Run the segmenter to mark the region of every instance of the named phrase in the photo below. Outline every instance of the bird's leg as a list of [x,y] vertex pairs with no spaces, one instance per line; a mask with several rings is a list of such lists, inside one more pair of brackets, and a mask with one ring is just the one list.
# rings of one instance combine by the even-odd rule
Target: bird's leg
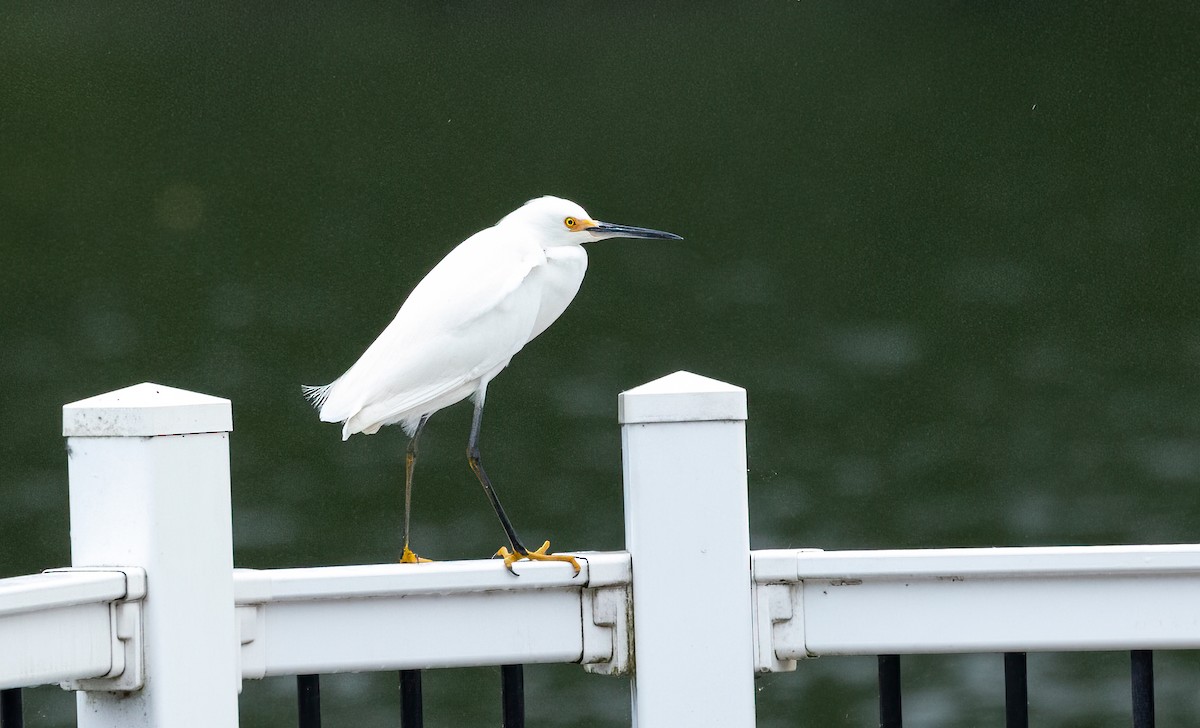
[[497,495],[482,465],[478,443],[483,407],[483,394],[481,393],[476,400],[471,429],[467,450],[469,465],[479,481],[496,513],[514,551],[523,553],[527,551],[517,535],[499,500]]
[[421,558],[409,549],[410,529],[411,496],[413,473],[418,451],[418,440],[422,430],[428,420],[429,415],[425,415],[420,420],[407,446],[405,460],[405,483],[404,506],[403,535],[404,543],[400,563],[408,563],[427,562],[430,560]]
[[486,387],[485,384],[477,394],[467,450],[469,464],[483,488],[498,517],[510,543],[511,551],[506,547],[501,547],[496,554],[504,559],[505,568],[511,573],[517,575],[511,566],[514,562],[522,559],[537,560],[562,561],[570,563],[573,567],[576,575],[580,572],[580,565],[574,557],[568,555],[548,554],[549,541],[544,542],[540,548],[534,551],[528,550],[519,539],[511,522],[507,516],[490,481],[482,465],[480,451],[478,445]]

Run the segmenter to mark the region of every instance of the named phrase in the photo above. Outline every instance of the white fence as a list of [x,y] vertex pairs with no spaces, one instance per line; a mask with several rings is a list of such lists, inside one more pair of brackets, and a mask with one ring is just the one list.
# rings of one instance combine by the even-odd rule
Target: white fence
[[72,568],[0,580],[0,689],[54,683],[78,691],[79,726],[235,726],[240,681],[278,675],[555,662],[580,663],[594,673],[633,673],[633,718],[640,727],[754,725],[754,672],[795,670],[797,659],[820,655],[1200,648],[1200,546],[1154,546],[837,552],[749,550],[745,446],[746,392],[737,387],[681,372],[620,394],[627,552],[582,554],[579,576],[564,563],[518,563],[516,579],[496,560],[267,570],[233,569],[228,457],[229,401],[146,383],[64,407],[70,480]]

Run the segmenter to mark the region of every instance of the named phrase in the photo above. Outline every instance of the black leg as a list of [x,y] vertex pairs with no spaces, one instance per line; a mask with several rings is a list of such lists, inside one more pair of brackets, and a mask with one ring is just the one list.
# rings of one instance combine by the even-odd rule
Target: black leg
[[524,555],[529,553],[518,537],[498,498],[492,485],[481,463],[480,452],[478,444],[486,389],[486,385],[479,390],[476,398],[471,430],[467,449],[467,453],[470,466],[481,484],[499,519],[514,552]]
[[403,535],[403,547],[402,558],[407,557],[409,553],[410,529],[411,496],[414,468],[418,453],[418,441],[421,433],[430,416],[425,414],[420,420],[407,446],[405,462],[405,481]]

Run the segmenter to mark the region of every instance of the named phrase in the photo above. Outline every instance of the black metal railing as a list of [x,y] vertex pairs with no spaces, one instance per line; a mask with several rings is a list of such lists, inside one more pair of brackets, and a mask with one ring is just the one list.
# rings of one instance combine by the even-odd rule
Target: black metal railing
[[1026,653],[1004,653],[1004,667],[1006,728],[1028,728],[1028,699],[1027,658]]
[[[502,728],[525,728],[524,678],[522,665],[506,665],[501,667]],[[421,670],[404,670],[399,672],[399,683],[401,698],[401,728],[423,728],[423,714],[421,678]],[[321,728],[321,713],[319,675],[302,675],[297,677],[298,711],[298,728]],[[0,728],[10,728],[7,723],[0,721]]]
[[1131,652],[1131,681],[1133,720],[1133,728],[1153,728],[1155,721],[1153,673],[1153,652],[1148,650],[1136,650]]
[[506,665],[501,667],[502,704],[502,728],[524,728],[525,721],[523,665]]
[[878,660],[878,667],[880,728],[902,728],[900,656],[896,655],[879,655]]
[[402,670],[400,674],[401,712],[401,728],[422,728],[423,720],[421,670]]
[[[1155,728],[1153,652],[1149,650],[1135,650],[1130,653],[1130,670],[1133,728]],[[1027,658],[1025,653],[1004,653],[1004,671],[1006,728],[1029,728]],[[880,728],[902,728],[901,660],[899,655],[879,655],[878,659],[879,721]],[[523,666],[518,665],[501,666],[502,728],[524,728],[525,718]],[[420,669],[400,671],[401,715],[401,728],[422,728],[423,718]],[[299,675],[297,679],[298,713],[298,728],[321,728],[321,708],[319,675]],[[0,728],[23,728],[23,691],[19,688],[0,690]]]
[[0,728],[23,728],[23,693],[21,687],[12,689],[0,690]]
[[297,682],[299,728],[320,728],[321,724],[319,675],[298,675]]
[[[1005,702],[1006,728],[1029,728],[1027,658],[1025,653],[1005,653],[1004,660]],[[1154,728],[1155,722],[1153,674],[1153,652],[1149,650],[1133,650],[1131,654],[1131,685],[1133,728]],[[879,655],[878,660],[878,675],[880,716],[879,720],[880,728],[902,728],[901,671],[900,657],[896,655]]]

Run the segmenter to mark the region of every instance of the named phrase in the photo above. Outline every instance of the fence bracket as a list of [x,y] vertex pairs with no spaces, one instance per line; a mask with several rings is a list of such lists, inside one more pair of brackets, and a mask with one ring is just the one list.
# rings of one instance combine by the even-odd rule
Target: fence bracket
[[46,570],[46,573],[59,572],[98,572],[121,573],[125,576],[126,590],[124,597],[109,604],[112,664],[108,673],[100,677],[62,682],[60,686],[67,691],[128,692],[140,690],[145,682],[142,602],[147,592],[147,580],[145,570],[139,567],[67,567]]
[[629,615],[631,607],[629,584],[582,589],[583,627],[583,652],[581,660],[586,671],[597,674],[612,675],[624,675],[630,672],[631,637],[632,633],[629,627]]
[[779,654],[795,654],[804,650],[803,597],[803,585],[799,583],[755,583],[753,591],[754,623],[754,652],[756,673],[787,672],[796,670],[796,660],[781,658]]
[[[238,627],[239,641],[241,648],[239,652],[240,668],[239,673],[243,679],[261,679],[265,676],[266,656],[265,642],[262,638],[260,625],[264,622],[264,607],[260,604],[236,605],[235,616]],[[239,693],[242,686],[239,679]]]

